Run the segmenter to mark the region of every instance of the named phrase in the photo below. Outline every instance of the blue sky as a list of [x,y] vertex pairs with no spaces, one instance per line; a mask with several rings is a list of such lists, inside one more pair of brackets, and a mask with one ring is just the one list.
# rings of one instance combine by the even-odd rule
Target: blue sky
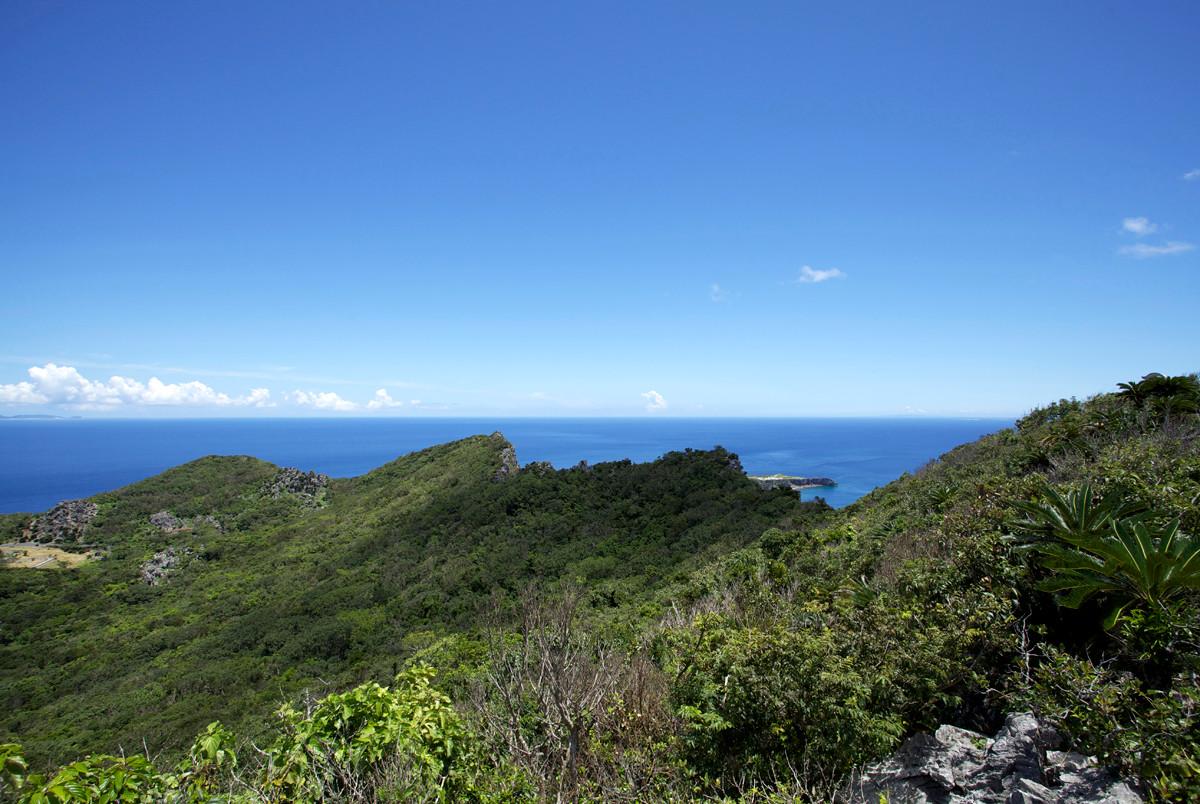
[[0,412],[98,416],[449,415],[622,416],[1016,415],[1063,396],[1086,396],[1148,373],[1199,370],[1200,232],[1200,5],[1194,2],[806,3],[131,2],[82,4],[15,1],[0,7]]

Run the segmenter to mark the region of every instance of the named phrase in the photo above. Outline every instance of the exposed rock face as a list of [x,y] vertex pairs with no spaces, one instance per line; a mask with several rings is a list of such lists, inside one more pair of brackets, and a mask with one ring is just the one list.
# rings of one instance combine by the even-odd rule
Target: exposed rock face
[[1097,766],[1094,758],[1051,750],[1059,745],[1059,735],[1028,713],[1008,715],[1004,728],[993,738],[950,726],[941,726],[934,735],[915,734],[889,759],[870,766],[853,778],[838,798],[847,804],[876,804],[883,799],[892,804],[1144,804],[1145,800],[1133,786],[1115,778]]
[[553,473],[555,469],[550,461],[541,461],[537,462],[532,462],[525,467],[523,471],[535,473],[540,477],[544,477],[547,473]]
[[166,532],[187,529],[204,524],[209,524],[220,530],[222,525],[213,515],[207,515],[190,518],[180,518],[164,510],[150,516],[150,524]]
[[310,471],[306,473],[295,468],[287,467],[279,470],[274,479],[265,485],[264,492],[273,498],[278,499],[284,495],[289,494],[314,499],[320,491],[328,486],[329,478],[325,475]]
[[791,488],[798,491],[814,488],[837,486],[837,482],[827,477],[771,477],[751,476],[751,479],[758,483],[763,489],[784,488]]
[[167,511],[164,510],[151,515],[150,520],[151,525],[165,531],[170,531],[177,530],[183,527],[181,520]]
[[493,477],[493,482],[501,482],[509,477],[514,476],[521,470],[516,458],[515,448],[510,445],[504,448],[500,453],[501,461],[501,465]]
[[170,573],[179,567],[181,556],[193,555],[192,548],[183,548],[178,553],[174,547],[168,547],[165,551],[154,554],[152,558],[141,565],[141,580],[151,586],[156,586],[166,582]]
[[744,473],[744,469],[737,454],[731,454],[727,463],[727,468],[738,473]]
[[66,541],[79,541],[98,512],[98,507],[94,504],[81,499],[62,501],[36,518],[31,527],[31,536],[34,541],[56,543]]
[[582,460],[572,469],[581,471],[588,474],[592,473],[593,467],[589,466],[586,460]]

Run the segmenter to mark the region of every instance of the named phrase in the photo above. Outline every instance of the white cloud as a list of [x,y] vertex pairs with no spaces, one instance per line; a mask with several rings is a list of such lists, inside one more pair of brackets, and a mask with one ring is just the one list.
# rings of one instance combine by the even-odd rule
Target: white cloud
[[199,381],[175,384],[165,384],[152,376],[143,390],[137,382],[131,384],[131,390],[144,404],[159,405],[196,405],[203,406],[232,404],[232,400],[224,394],[219,393]]
[[834,268],[826,270],[816,270],[806,265],[800,268],[801,275],[796,279],[791,281],[795,283],[817,283],[835,278],[845,278],[846,275],[838,269]]
[[28,371],[32,381],[0,386],[0,402],[11,404],[51,404],[83,409],[100,409],[128,405],[209,407],[216,406],[269,406],[269,391],[263,388],[252,389],[250,396],[231,397],[197,381],[165,384],[154,376],[146,383],[122,376],[111,376],[107,382],[86,379],[75,367],[48,363],[43,366],[32,366]]
[[641,396],[648,400],[646,406],[646,410],[650,412],[658,411],[667,409],[669,405],[662,395],[653,390],[641,394]]
[[375,410],[383,409],[401,406],[402,402],[394,400],[385,389],[380,388],[375,393],[375,397],[365,405],[368,409]]
[[721,302],[726,300],[729,296],[729,292],[720,288],[719,284],[713,283],[710,287],[710,298],[715,302]]
[[1156,232],[1159,228],[1157,224],[1150,223],[1148,219],[1144,217],[1137,217],[1135,218],[1126,218],[1123,220],[1122,227],[1124,231],[1132,233],[1140,237]]
[[248,404],[258,407],[274,407],[276,404],[270,401],[270,391],[265,388],[254,388],[246,399]]
[[28,381],[15,384],[0,385],[0,403],[7,404],[44,404],[49,401],[47,397],[43,395]]
[[1168,241],[1164,246],[1153,246],[1142,243],[1126,246],[1119,249],[1119,253],[1129,255],[1139,259],[1176,254],[1193,250],[1197,247],[1191,243],[1176,241]]
[[1184,180],[1192,181],[1196,180],[1200,180],[1200,167],[1189,171],[1181,177]]
[[122,377],[113,376],[111,387],[101,382],[96,382],[85,379],[76,368],[69,366],[59,366],[53,363],[48,363],[40,367],[31,367],[28,372],[40,394],[44,396],[50,403],[80,406],[108,406],[122,403],[122,394],[133,395],[133,382]]
[[285,394],[289,401],[297,405],[310,407],[321,410],[348,411],[356,409],[358,405],[353,402],[343,399],[337,394],[333,392],[306,392],[299,390]]

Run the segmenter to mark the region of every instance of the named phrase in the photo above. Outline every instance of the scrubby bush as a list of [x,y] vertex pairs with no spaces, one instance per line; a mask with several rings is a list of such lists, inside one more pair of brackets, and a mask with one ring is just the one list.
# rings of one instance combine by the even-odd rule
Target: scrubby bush
[[395,690],[370,682],[344,693],[331,695],[301,710],[289,705],[279,709],[280,736],[267,753],[257,792],[268,801],[314,801],[439,800],[465,793],[469,788],[475,749],[469,733],[448,697],[430,687],[433,668],[417,667],[402,675]]

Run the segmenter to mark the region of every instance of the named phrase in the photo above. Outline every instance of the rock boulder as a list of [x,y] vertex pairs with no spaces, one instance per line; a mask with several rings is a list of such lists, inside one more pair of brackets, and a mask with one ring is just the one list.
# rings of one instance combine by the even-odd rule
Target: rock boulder
[[1136,787],[1105,772],[1093,759],[1079,754],[1055,751],[1061,741],[1057,733],[1027,713],[1009,715],[1003,728],[994,738],[950,726],[941,726],[934,735],[916,734],[888,759],[866,767],[841,792],[838,799],[845,804],[957,804],[1144,804],[1145,800]]

